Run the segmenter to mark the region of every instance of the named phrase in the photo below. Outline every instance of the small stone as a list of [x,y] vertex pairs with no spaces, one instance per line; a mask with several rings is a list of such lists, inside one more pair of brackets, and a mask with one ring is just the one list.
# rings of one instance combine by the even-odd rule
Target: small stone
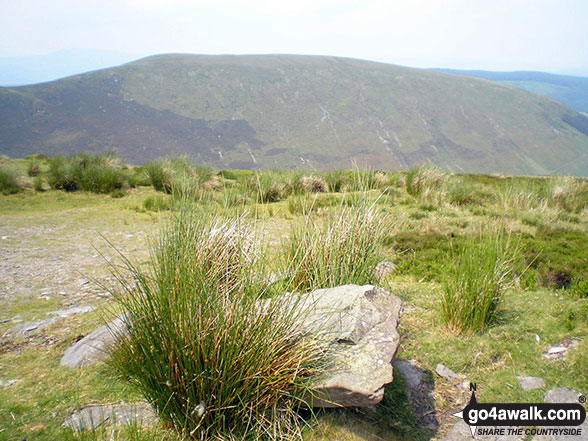
[[565,387],[561,387],[548,391],[545,397],[545,401],[548,403],[579,403],[578,399],[582,394],[578,392]]
[[[579,403],[579,398],[582,394],[574,390],[563,387],[553,389],[547,392],[544,400],[548,403]],[[582,433],[579,435],[537,435],[532,441],[588,441],[588,418],[582,425],[573,427],[579,429]]]
[[137,404],[132,404],[113,406],[92,406],[86,407],[70,416],[63,424],[71,429],[80,431],[86,429],[94,429],[107,424],[121,426],[119,425],[136,424],[146,426],[154,425],[157,421],[156,414],[150,405],[146,403],[139,403]]
[[72,315],[90,312],[96,308],[93,306],[88,305],[86,306],[82,306],[72,307],[68,309],[48,312],[47,315],[53,315],[57,316],[61,318],[65,318]]
[[47,327],[60,320],[60,317],[55,317],[47,319],[32,322],[28,322],[23,324],[18,325],[8,330],[3,336],[9,337],[20,336],[26,336],[35,332],[39,331],[44,328]]
[[582,340],[581,338],[574,337],[572,338],[566,338],[561,341],[556,345],[551,347],[543,354],[546,359],[554,360],[566,358],[569,350],[579,345]]
[[0,379],[0,387],[4,388],[8,388],[18,383],[21,380],[16,379],[12,379],[8,380]]
[[384,261],[379,263],[378,263],[375,269],[375,276],[377,279],[381,279],[387,277],[393,273],[397,265],[392,262],[388,261]]
[[543,379],[538,377],[517,376],[516,378],[524,391],[528,391],[545,387],[545,383]]
[[440,376],[447,379],[452,380],[458,380],[462,377],[447,367],[442,364],[438,364],[436,367],[436,373]]
[[[523,441],[525,438],[524,431],[522,435],[507,435],[509,427],[507,426],[500,426],[499,429],[504,428],[506,435],[477,435],[473,438],[470,428],[463,420],[459,420],[441,441],[518,441]],[[490,427],[484,427],[484,429],[488,429]]]

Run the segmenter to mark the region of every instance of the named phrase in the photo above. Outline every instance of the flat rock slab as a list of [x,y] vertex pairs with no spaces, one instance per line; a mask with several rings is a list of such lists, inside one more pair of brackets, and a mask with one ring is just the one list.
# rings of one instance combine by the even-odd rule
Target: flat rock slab
[[574,337],[570,338],[567,338],[561,341],[556,345],[551,347],[543,354],[546,359],[551,360],[557,360],[566,358],[569,350],[579,345],[582,340],[581,338]]
[[73,315],[90,312],[96,309],[94,306],[86,305],[88,306],[78,306],[67,309],[60,310],[48,312],[47,315],[52,315],[56,316],[60,318],[65,318]]
[[393,368],[400,372],[405,381],[407,390],[414,413],[428,428],[435,430],[439,428],[439,423],[436,417],[436,412],[434,400],[432,393],[434,388],[434,384],[431,380],[431,372],[422,369],[418,367],[415,360],[404,360],[396,359],[393,363]]
[[4,333],[4,337],[23,337],[37,332],[57,322],[62,319],[59,317],[53,317],[47,319],[36,321],[31,322],[23,323],[14,327],[10,329]]
[[49,312],[47,315],[54,315],[54,317],[36,321],[20,324],[8,330],[4,335],[6,337],[26,336],[39,331],[59,321],[64,318],[71,316],[71,315],[89,312],[96,308],[92,306],[82,306],[80,307],[74,307],[67,309]]
[[[516,435],[507,435],[509,427],[504,425],[506,435],[479,435],[476,431],[476,435],[473,439],[470,428],[462,419],[459,422],[455,424],[445,437],[440,441],[518,441],[522,441],[526,438],[524,434],[520,436]],[[484,430],[489,429],[488,427],[484,427]],[[518,426],[513,428],[518,429]],[[502,426],[497,429],[503,428]],[[477,430],[481,428],[480,426]]]
[[118,336],[125,333],[127,329],[128,316],[123,314],[108,324],[97,329],[80,340],[66,350],[60,362],[60,365],[75,368],[90,366],[102,361],[108,357],[107,349],[113,344]]
[[445,366],[442,364],[438,364],[435,370],[438,375],[442,377],[447,379],[456,381],[461,379],[462,377],[449,368]]
[[[582,394],[574,390],[563,387],[548,391],[545,397],[545,401],[548,403],[579,403],[578,399]],[[576,436],[556,435],[537,435],[532,441],[588,441],[588,418],[581,426],[574,426],[581,429],[581,435]]]
[[545,381],[541,378],[537,377],[517,376],[516,378],[524,391],[528,391],[545,387]]
[[393,369],[391,363],[399,344],[399,336],[397,329],[401,308],[401,300],[387,290],[369,285],[345,285],[339,287],[317,290],[299,297],[295,294],[290,294],[302,311],[307,312],[300,324],[302,329],[311,329],[330,339],[329,356],[333,361],[334,370],[316,385],[314,397],[306,399],[310,406],[317,407],[339,407],[343,406],[364,407],[375,405],[383,399],[385,385],[393,381]]
[[153,425],[157,423],[157,417],[152,407],[146,403],[110,406],[106,405],[90,406],[86,407],[72,415],[64,421],[63,425],[77,431],[93,429],[106,425],[120,425],[135,424],[145,426]]

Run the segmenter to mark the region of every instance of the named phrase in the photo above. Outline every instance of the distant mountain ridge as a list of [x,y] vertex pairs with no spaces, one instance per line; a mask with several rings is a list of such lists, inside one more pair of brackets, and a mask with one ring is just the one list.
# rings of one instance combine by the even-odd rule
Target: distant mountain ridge
[[138,59],[141,55],[122,53],[112,51],[81,49],[71,49],[60,51],[45,55],[6,57],[0,57],[0,86],[10,87],[22,85],[27,85],[57,80],[69,76],[100,69],[109,68]]
[[535,93],[544,95],[557,100],[583,113],[588,113],[588,77],[552,74],[543,72],[527,71],[499,72],[475,70],[433,69],[437,71],[480,78],[510,84]]
[[495,172],[511,174],[543,174],[564,173],[588,175],[588,120],[576,111],[556,101],[508,85],[432,71],[337,57],[281,55],[221,56],[172,54],[150,57],[120,66],[38,85],[0,89],[0,152],[14,157],[35,153],[71,153],[81,150],[99,151],[114,148],[128,161],[139,164],[164,155],[187,154],[199,162],[222,168],[268,169],[276,167],[330,169],[351,167],[353,162],[381,169],[404,169],[423,162],[432,162],[458,172]]

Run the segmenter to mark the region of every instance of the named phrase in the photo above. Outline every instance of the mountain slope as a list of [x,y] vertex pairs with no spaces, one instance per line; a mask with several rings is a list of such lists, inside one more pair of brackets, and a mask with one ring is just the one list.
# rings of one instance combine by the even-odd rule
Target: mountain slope
[[115,68],[81,75],[45,84],[15,88],[0,88],[0,151],[15,157],[38,152],[54,153],[115,148],[130,162],[141,163],[162,155],[186,153],[201,162],[224,168],[314,167],[322,169],[349,168],[353,161],[384,169],[402,169],[428,160],[457,171],[523,174],[569,173],[588,175],[588,121],[575,111],[555,101],[506,85],[436,72],[343,58],[280,55],[262,56],[221,56],[163,55],[144,59]]
[[534,93],[544,95],[561,102],[581,112],[588,113],[588,78],[575,76],[550,74],[550,73],[528,71],[500,72],[471,70],[434,69],[442,72],[481,78],[513,85]]

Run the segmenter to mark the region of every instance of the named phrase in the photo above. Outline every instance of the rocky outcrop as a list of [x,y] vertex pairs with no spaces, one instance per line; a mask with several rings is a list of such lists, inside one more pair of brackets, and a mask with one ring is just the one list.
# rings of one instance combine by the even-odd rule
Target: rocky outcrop
[[107,348],[115,342],[117,336],[126,332],[128,321],[128,315],[123,314],[110,323],[99,328],[89,334],[67,349],[60,361],[60,365],[72,368],[76,368],[88,366],[98,363],[108,357]]
[[385,386],[393,380],[393,368],[391,363],[399,344],[399,336],[397,329],[401,308],[401,300],[387,290],[370,285],[346,285],[338,287],[318,290],[296,298],[296,306],[305,311],[304,318],[299,325],[303,328],[311,330],[330,340],[329,356],[333,370],[316,383],[314,397],[308,397],[307,402],[314,407],[331,407],[352,406],[363,407],[375,405],[382,400]]

